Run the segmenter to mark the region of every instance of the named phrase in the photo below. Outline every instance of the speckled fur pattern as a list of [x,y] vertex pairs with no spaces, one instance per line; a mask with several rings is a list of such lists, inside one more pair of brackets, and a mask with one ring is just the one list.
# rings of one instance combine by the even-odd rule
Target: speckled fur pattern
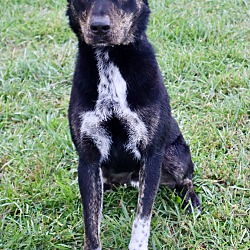
[[[147,0],[68,0],[68,8],[67,12],[70,26],[78,39],[78,52],[71,93],[69,109],[69,119],[71,136],[79,156],[78,173],[78,181],[82,200],[84,220],[84,250],[101,250],[100,234],[103,200],[103,191],[110,189],[115,185],[134,186],[139,189],[136,216],[133,224],[129,250],[147,250],[150,236],[150,223],[155,199],[159,185],[165,185],[175,190],[183,200],[183,205],[190,213],[194,209],[201,210],[201,204],[197,195],[194,191],[192,179],[193,171],[193,165],[189,148],[185,141],[175,120],[171,114],[169,99],[156,59],[154,50],[147,38],[146,31],[150,11]],[[103,246],[106,249],[113,246]]]
[[132,231],[130,244],[129,245],[129,250],[144,250],[148,249],[148,241],[150,233],[150,218],[142,218],[144,219],[139,218],[135,218],[133,225]]
[[147,144],[148,136],[148,132],[145,125],[136,112],[133,112],[128,106],[126,97],[127,93],[127,85],[117,67],[109,59],[108,51],[104,51],[103,49],[96,49],[96,56],[100,80],[98,87],[98,96],[95,107],[93,111],[84,112],[80,114],[81,124],[81,136],[87,136],[93,139],[94,142],[101,154],[101,161],[108,159],[111,143],[112,145],[112,140],[107,131],[103,128],[101,124],[109,120],[112,116],[116,116],[126,125],[128,136],[128,142],[125,146],[125,149],[132,152],[135,158],[139,160],[141,156],[137,146],[140,145],[142,147]]

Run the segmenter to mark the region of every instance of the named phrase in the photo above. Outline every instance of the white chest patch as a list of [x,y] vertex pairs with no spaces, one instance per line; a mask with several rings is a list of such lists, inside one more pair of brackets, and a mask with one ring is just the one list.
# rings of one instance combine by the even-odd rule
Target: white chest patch
[[117,66],[110,60],[108,52],[101,49],[96,49],[96,56],[98,67],[100,81],[98,87],[98,98],[94,110],[82,113],[80,116],[82,122],[81,127],[81,134],[92,138],[100,152],[103,160],[108,158],[112,141],[111,136],[101,124],[114,116],[118,118],[125,126],[128,134],[128,141],[126,145],[124,145],[125,150],[132,152],[138,160],[141,156],[137,146],[142,145],[146,145],[148,139],[146,126],[136,113],[129,108],[127,101],[127,84],[121,74]]

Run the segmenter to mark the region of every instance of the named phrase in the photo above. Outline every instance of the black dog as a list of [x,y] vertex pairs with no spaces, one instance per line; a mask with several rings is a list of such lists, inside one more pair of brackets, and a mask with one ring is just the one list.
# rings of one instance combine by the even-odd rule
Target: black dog
[[199,200],[194,191],[192,181],[193,166],[189,148],[183,138],[176,121],[172,118],[168,95],[162,79],[152,46],[148,41],[145,32],[149,15],[149,6],[147,0],[69,0],[68,8],[69,24],[79,40],[78,50],[79,49],[74,76],[69,109],[69,118],[72,138],[79,155],[78,177],[84,212],[85,230],[85,239],[84,250],[91,250],[101,249],[100,238],[100,225],[102,209],[103,185],[110,186],[117,184],[127,184],[138,185],[139,189],[138,206],[135,220],[133,224],[132,233],[129,249],[143,250],[148,249],[148,241],[150,233],[150,224],[153,205],[159,184],[163,184],[177,190],[185,200],[184,205],[188,205],[189,199],[193,207],[202,208]]

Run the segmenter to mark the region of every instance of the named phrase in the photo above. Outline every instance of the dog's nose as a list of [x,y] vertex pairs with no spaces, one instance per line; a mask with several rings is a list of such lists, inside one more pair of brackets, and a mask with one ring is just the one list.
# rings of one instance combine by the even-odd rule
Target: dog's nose
[[108,16],[93,16],[90,23],[90,27],[91,31],[93,34],[101,36],[107,34],[109,32],[110,28],[110,20]]

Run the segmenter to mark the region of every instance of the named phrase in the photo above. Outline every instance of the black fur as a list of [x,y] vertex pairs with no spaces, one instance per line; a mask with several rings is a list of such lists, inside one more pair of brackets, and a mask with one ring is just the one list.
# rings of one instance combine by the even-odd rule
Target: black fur
[[[68,8],[69,24],[79,40],[78,54],[73,81],[69,110],[69,116],[71,135],[79,155],[79,164],[78,169],[79,185],[83,203],[85,227],[85,240],[84,249],[101,249],[99,233],[103,184],[102,176],[105,180],[105,186],[110,188],[116,184],[128,184],[139,181],[139,193],[137,213],[137,217],[143,221],[150,221],[154,200],[159,184],[167,185],[171,188],[176,189],[185,200],[184,205],[188,205],[189,199],[193,206],[201,209],[201,205],[197,196],[194,191],[192,182],[193,166],[189,148],[180,131],[177,123],[172,116],[167,92],[162,79],[152,46],[148,41],[145,32],[149,14],[149,7],[146,0],[69,0]],[[126,83],[126,101],[129,112],[140,118],[131,126],[125,113],[121,115],[122,109],[117,113],[115,109],[116,102],[108,96],[103,106],[113,114],[106,119],[102,119],[97,130],[90,130],[90,134],[84,133],[82,127],[83,117],[90,112],[95,113],[99,93],[98,89],[101,71],[98,61],[97,50],[104,57],[108,55],[104,62],[104,76],[108,84],[113,81],[110,77],[114,73],[105,73],[105,69],[110,70],[113,66],[119,69],[119,73]],[[145,125],[147,132],[146,141],[138,140],[135,150],[138,149],[140,156],[136,158],[133,151],[124,148],[131,138],[144,135],[136,133],[141,130],[140,122]],[[111,142],[107,157],[102,153],[101,148],[91,135],[91,133],[103,136]],[[132,234],[132,238],[129,249],[147,249],[147,243],[141,241],[147,241],[149,235],[145,234],[143,239]],[[125,25],[120,19],[124,19]],[[138,227],[134,222],[134,228]],[[134,244],[138,241],[138,246]],[[106,132],[102,134],[102,130]]]

